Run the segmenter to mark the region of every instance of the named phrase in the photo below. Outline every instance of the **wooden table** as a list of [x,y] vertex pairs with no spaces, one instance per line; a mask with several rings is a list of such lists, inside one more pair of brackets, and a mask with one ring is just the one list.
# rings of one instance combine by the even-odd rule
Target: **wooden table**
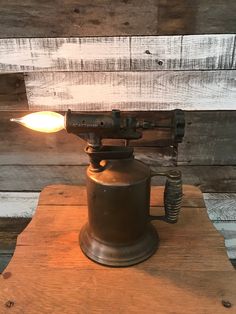
[[[158,230],[161,240],[159,249],[153,257],[138,265],[127,268],[110,268],[99,265],[87,259],[82,253],[78,244],[78,232],[87,219],[86,200],[86,192],[84,187],[60,185],[46,187],[41,193],[38,207],[34,218],[18,238],[16,250],[13,258],[0,279],[0,313],[67,313],[149,313],[211,313],[236,313],[236,272],[226,256],[223,237],[217,232],[208,218],[201,192],[194,186],[184,186],[183,207],[178,224],[172,225],[159,221],[153,222]],[[154,187],[152,191],[151,203],[153,214],[160,214],[162,210],[163,187]]]

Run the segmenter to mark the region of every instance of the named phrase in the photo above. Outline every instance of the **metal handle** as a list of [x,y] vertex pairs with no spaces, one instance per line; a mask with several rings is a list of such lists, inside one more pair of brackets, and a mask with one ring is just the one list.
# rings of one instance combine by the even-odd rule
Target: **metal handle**
[[182,185],[181,172],[178,170],[172,170],[165,173],[162,172],[158,173],[153,173],[152,176],[165,176],[167,177],[165,185],[164,196],[164,203],[165,215],[164,217],[152,216],[151,217],[152,220],[164,220],[169,223],[176,223],[178,219],[179,214],[181,207],[183,193],[182,192]]

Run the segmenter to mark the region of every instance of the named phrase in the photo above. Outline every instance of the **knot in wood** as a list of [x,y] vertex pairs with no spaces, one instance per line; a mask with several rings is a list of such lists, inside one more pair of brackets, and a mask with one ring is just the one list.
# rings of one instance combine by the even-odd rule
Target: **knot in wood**
[[227,300],[222,300],[222,305],[227,308],[231,308],[232,306],[231,302],[230,302]]
[[10,300],[8,300],[5,304],[6,307],[9,308],[13,307],[14,305],[14,301]]

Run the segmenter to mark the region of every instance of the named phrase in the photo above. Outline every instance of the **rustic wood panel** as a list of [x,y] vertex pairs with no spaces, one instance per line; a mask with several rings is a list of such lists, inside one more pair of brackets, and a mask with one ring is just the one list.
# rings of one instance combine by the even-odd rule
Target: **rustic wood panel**
[[17,37],[38,37],[46,37],[93,36],[145,35],[189,34],[228,33],[235,32],[236,17],[234,13],[236,8],[235,0],[181,0],[173,0],[169,1],[163,0],[146,0],[145,2],[140,0],[124,0],[120,1],[98,0],[82,0],[78,2],[74,0],[56,0],[52,2],[49,1],[25,0],[24,3],[14,0],[1,0],[0,11],[1,26],[0,33],[0,38]]
[[235,61],[233,63],[235,35],[227,34],[222,35],[163,36],[115,37],[86,37],[64,38],[22,38],[0,39],[0,72],[10,72],[61,71],[118,71],[141,70],[195,70],[231,69],[235,68]]
[[130,70],[130,50],[128,37],[95,37],[85,38],[29,38],[7,39],[0,39],[0,72],[14,72],[45,71],[49,70],[58,71],[105,71]]
[[236,144],[235,129],[236,111],[205,111],[203,112],[185,112],[186,125],[185,128],[185,134],[183,142],[178,146],[178,165],[236,165],[236,157],[235,150]]
[[0,75],[0,110],[26,110],[28,109],[28,105],[27,101],[23,74],[8,74]]
[[[87,311],[92,312],[102,308],[102,312],[112,311],[116,313],[134,313],[138,311],[152,313],[172,313],[174,308],[177,313],[187,313],[194,312],[197,308],[200,313],[216,313],[229,312],[221,305],[224,299],[232,303],[234,310],[234,298],[236,290],[235,281],[235,271],[228,261],[225,252],[223,238],[214,228],[208,218],[204,209],[185,207],[178,223],[173,225],[159,221],[154,223],[158,230],[161,242],[158,252],[146,262],[134,267],[120,269],[106,268],[92,262],[86,258],[78,247],[78,233],[87,218],[85,206],[38,206],[35,217],[18,239],[14,258],[1,277],[1,291],[3,292],[0,296],[2,309],[6,309],[5,303],[10,300],[14,311],[35,313],[53,311],[77,313]],[[56,298],[63,296],[63,302],[58,302]],[[25,285],[26,275],[30,278]],[[81,293],[78,300],[78,288]],[[128,291],[124,297],[124,288]],[[185,302],[183,307],[183,295]],[[146,299],[144,303],[143,295]]]
[[230,70],[224,71],[169,71],[147,72],[64,72],[34,73],[28,73],[26,77],[26,87],[30,110],[45,110],[49,109],[64,110],[68,108],[75,110],[109,110],[116,108],[123,110],[169,110],[177,108],[187,110],[226,110],[235,109],[236,85],[236,71]]
[[[0,191],[39,191],[44,187],[51,184],[74,184],[85,185],[85,172],[86,166],[61,166],[51,165],[47,166],[43,165],[39,166],[28,165],[13,165],[3,166],[2,164],[0,175]],[[188,184],[195,185],[201,188],[202,192],[236,192],[236,167],[232,166],[182,166],[177,168],[182,171],[183,183]],[[155,177],[152,181],[154,185],[163,185],[165,181],[164,178]],[[155,170],[166,171],[173,168],[169,167],[152,167]]]

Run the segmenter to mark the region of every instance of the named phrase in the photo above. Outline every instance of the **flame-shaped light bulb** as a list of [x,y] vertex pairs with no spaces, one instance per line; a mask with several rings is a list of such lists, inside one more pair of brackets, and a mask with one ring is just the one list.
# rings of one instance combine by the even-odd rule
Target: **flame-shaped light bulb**
[[21,118],[14,118],[10,119],[10,121],[19,123],[26,127],[36,131],[42,132],[49,133],[57,132],[65,128],[64,117],[64,116],[58,113],[54,112],[47,111],[43,111],[41,112],[37,112],[29,114]]

